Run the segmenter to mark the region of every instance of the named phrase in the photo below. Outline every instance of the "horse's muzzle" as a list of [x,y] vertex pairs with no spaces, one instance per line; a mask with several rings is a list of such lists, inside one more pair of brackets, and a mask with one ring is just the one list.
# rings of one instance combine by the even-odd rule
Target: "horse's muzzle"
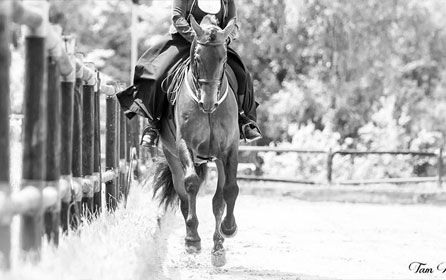
[[207,114],[211,114],[211,113],[215,112],[216,108],[217,110],[218,104],[219,103],[216,103],[208,107],[209,106],[204,106],[206,105],[202,102],[199,102],[199,106],[202,111]]

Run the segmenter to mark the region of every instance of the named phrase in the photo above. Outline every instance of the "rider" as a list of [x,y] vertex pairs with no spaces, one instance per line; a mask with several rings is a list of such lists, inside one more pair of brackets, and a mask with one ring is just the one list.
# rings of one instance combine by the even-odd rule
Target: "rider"
[[[144,130],[141,145],[149,147],[156,146],[158,141],[161,117],[166,104],[167,98],[161,86],[168,70],[179,60],[189,56],[190,47],[195,35],[189,23],[189,16],[193,15],[199,23],[206,14],[214,14],[220,22],[220,27],[224,28],[230,19],[236,19],[236,10],[234,0],[173,0],[172,11],[172,25],[168,33],[158,42],[144,53],[139,60],[135,68],[134,85],[117,94],[118,99],[121,105],[125,110],[127,117],[132,118],[136,113],[148,118],[148,124]],[[252,80],[241,59],[232,48],[228,48],[228,55],[227,62],[236,75],[238,85],[237,100],[239,111],[239,121],[241,137],[248,141],[253,141],[262,137],[259,128],[255,122],[257,105],[254,99]],[[239,28],[236,23],[236,27],[229,37],[228,44],[237,38]]]

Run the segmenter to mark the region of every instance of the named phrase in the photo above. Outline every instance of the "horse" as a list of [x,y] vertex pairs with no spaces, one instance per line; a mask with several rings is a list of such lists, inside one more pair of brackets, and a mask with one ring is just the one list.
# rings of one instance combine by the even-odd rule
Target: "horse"
[[[191,45],[189,65],[185,67],[184,79],[179,89],[175,104],[172,110],[173,117],[161,120],[160,139],[164,160],[160,160],[155,172],[154,195],[160,197],[160,204],[171,205],[179,204],[186,225],[185,247],[187,253],[199,253],[201,249],[201,240],[197,230],[199,221],[196,212],[196,199],[198,191],[206,176],[206,163],[213,160],[216,164],[218,174],[217,187],[212,200],[216,226],[213,238],[213,248],[211,252],[211,261],[214,266],[219,267],[225,265],[226,261],[225,250],[223,246],[224,238],[230,238],[235,236],[237,232],[237,226],[234,215],[234,208],[239,189],[236,178],[239,144],[238,111],[235,95],[229,84],[227,75],[225,71],[227,55],[227,40],[235,25],[234,19],[230,21],[223,30],[219,27],[214,16],[206,15],[199,25],[191,15],[191,25],[196,34],[195,38]],[[223,219],[225,207],[227,213]]]

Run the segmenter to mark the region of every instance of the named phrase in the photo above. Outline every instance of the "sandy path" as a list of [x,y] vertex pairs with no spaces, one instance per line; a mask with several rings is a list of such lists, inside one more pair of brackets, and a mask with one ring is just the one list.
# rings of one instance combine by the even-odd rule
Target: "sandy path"
[[445,262],[446,244],[443,239],[446,234],[446,224],[441,222],[446,216],[446,208],[422,205],[390,205],[350,204],[323,202],[304,202],[285,197],[264,197],[241,195],[236,206],[236,216],[239,226],[239,232],[237,238],[226,241],[228,265],[221,269],[214,269],[210,263],[210,254],[214,221],[211,209],[211,195],[199,197],[198,212],[200,223],[199,230],[202,240],[202,253],[195,256],[187,255],[183,250],[184,224],[179,213],[163,222],[164,239],[168,239],[168,250],[164,265],[164,275],[169,279],[336,279],[445,279],[446,275],[436,271],[432,274],[426,275],[416,274],[408,270],[409,263],[416,261],[421,261],[435,267],[441,262]]
[[[199,230],[202,240],[202,253],[195,256],[184,253],[184,223],[179,213],[167,213],[162,220],[159,230],[157,217],[159,213],[157,206],[151,199],[151,193],[146,185],[142,190],[139,186],[132,189],[127,210],[121,207],[113,214],[102,215],[100,219],[82,227],[80,235],[74,234],[62,237],[60,247],[56,250],[47,244],[43,246],[41,262],[36,265],[25,262],[17,261],[12,272],[5,274],[0,273],[0,279],[96,280],[105,279],[145,279],[213,279],[217,280],[278,279],[446,279],[446,275],[436,271],[429,275],[414,274],[408,270],[409,263],[416,261],[426,262],[433,267],[446,260],[446,222],[446,207],[423,205],[391,205],[355,204],[327,202],[305,202],[292,198],[260,192],[256,195],[240,195],[236,205],[236,216],[239,227],[239,234],[226,242],[228,264],[221,269],[214,269],[210,263],[210,254],[214,224],[211,205],[211,195],[201,195],[198,200]],[[18,164],[14,161],[13,174],[20,175]],[[15,178],[12,183],[17,188],[19,180]]]

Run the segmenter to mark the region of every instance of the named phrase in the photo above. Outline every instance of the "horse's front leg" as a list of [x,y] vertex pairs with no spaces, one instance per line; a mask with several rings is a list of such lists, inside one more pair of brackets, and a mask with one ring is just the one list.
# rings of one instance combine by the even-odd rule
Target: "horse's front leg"
[[217,159],[216,164],[218,172],[218,179],[216,191],[212,201],[213,205],[213,211],[215,218],[216,225],[215,230],[213,237],[214,245],[211,254],[211,260],[213,265],[217,267],[224,266],[226,263],[225,250],[223,246],[224,239],[220,232],[220,224],[221,224],[225,206],[223,195],[223,189],[226,181],[223,162]]
[[239,189],[236,178],[237,174],[238,160],[238,148],[233,148],[228,152],[226,161],[224,163],[225,177],[226,175],[225,185],[223,191],[223,196],[225,201],[227,205],[226,215],[221,224],[220,228],[220,232],[222,236],[226,238],[230,238],[235,236],[237,232],[237,226],[234,215],[234,210],[235,202],[239,193]]
[[177,143],[177,148],[179,153],[179,157],[184,171],[184,181],[185,189],[187,193],[188,204],[188,208],[186,222],[186,235],[185,239],[186,251],[189,253],[196,253],[200,252],[201,248],[201,240],[198,234],[197,229],[199,224],[196,212],[196,197],[201,183],[199,177],[196,172],[193,159],[192,154],[190,150],[185,143],[184,139],[180,139]]

